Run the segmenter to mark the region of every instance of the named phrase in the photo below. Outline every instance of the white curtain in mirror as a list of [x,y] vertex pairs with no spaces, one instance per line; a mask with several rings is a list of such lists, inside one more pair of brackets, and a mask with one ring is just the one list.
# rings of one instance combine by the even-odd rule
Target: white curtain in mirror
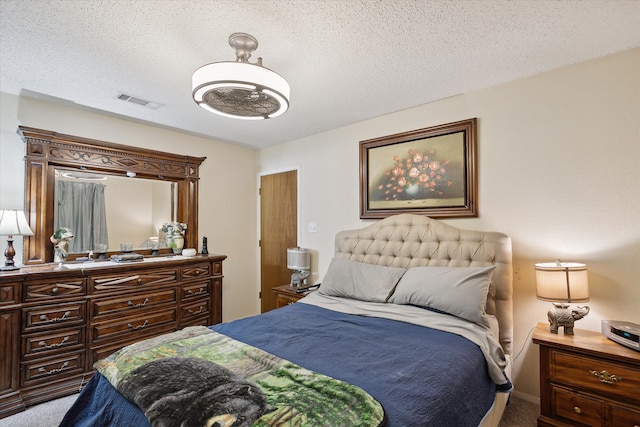
[[66,181],[58,180],[56,184],[54,207],[54,230],[67,226],[74,234],[74,238],[70,242],[69,252],[74,253],[96,251],[96,245],[103,245],[108,248],[108,237],[105,202],[105,185],[99,183]]

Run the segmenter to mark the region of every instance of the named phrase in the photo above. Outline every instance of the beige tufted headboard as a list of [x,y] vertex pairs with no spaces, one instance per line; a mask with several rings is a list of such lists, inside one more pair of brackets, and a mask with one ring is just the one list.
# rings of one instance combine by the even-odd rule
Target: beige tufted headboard
[[500,342],[506,354],[512,353],[513,318],[512,293],[513,279],[511,238],[505,234],[497,232],[485,232],[459,229],[425,216],[403,214],[389,217],[362,229],[337,232],[335,240],[335,257],[366,263],[398,267],[435,266],[459,267],[497,265],[493,275],[486,310],[488,314],[496,315],[500,328]]

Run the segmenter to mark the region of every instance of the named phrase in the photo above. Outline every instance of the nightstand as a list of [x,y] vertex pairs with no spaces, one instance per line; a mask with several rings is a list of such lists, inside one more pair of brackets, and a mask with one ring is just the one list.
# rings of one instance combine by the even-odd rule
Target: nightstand
[[276,295],[276,308],[280,308],[287,305],[292,304],[307,295],[312,291],[308,291],[301,293],[297,293],[296,290],[298,288],[288,285],[285,285],[276,287],[272,288],[272,290]]
[[538,323],[533,335],[533,343],[540,345],[540,379],[541,413],[538,419],[538,426],[569,426],[616,427],[621,426],[640,427],[640,352],[627,348],[608,339],[599,332],[575,329],[575,335],[553,334],[549,332],[549,323]]

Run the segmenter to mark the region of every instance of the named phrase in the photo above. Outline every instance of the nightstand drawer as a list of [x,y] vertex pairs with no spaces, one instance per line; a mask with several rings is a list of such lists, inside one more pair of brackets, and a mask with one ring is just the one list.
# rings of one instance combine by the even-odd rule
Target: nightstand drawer
[[602,427],[603,402],[599,399],[595,399],[558,387],[552,387],[552,399],[554,411],[554,417],[559,417],[573,421],[591,427]]
[[278,308],[283,307],[287,305],[292,304],[298,301],[300,299],[298,298],[286,295],[277,294],[276,297],[276,307]]
[[314,291],[309,291],[300,293],[296,292],[297,288],[289,285],[284,285],[282,286],[275,287],[271,289],[275,294],[276,308],[280,308],[294,303]]
[[591,358],[557,351],[553,351],[552,356],[553,360],[551,372],[551,381],[567,385],[571,387],[578,387],[626,399],[633,399],[640,402],[640,371],[629,367],[604,360]]

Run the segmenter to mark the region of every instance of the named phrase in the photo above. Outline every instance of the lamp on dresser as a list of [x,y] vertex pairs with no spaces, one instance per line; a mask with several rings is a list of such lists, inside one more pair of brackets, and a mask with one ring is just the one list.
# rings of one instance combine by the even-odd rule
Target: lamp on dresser
[[13,246],[13,236],[19,235],[28,236],[33,236],[34,234],[27,222],[24,212],[20,210],[0,210],[0,235],[7,235],[7,247],[4,252],[5,260],[5,265],[0,270],[1,271],[17,270],[20,267],[16,267],[13,259],[15,255],[15,250]]
[[573,335],[574,322],[589,314],[589,307],[585,306],[570,308],[570,302],[584,302],[589,301],[589,295],[587,269],[585,264],[572,262],[568,263],[557,260],[556,262],[535,264],[536,276],[536,290],[538,299],[553,302],[553,306],[548,312],[548,318],[550,325],[550,332],[557,334],[559,327],[563,327],[565,335]]

